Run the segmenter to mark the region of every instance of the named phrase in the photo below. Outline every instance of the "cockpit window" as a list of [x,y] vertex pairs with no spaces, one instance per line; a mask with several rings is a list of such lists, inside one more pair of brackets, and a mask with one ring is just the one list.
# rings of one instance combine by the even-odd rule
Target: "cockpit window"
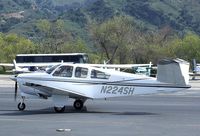
[[66,77],[72,77],[73,67],[71,66],[62,66],[58,68],[53,74],[53,76]]
[[75,77],[82,78],[86,78],[88,73],[88,69],[87,68],[77,67],[75,71]]
[[91,78],[104,79],[109,79],[110,75],[100,71],[96,70],[92,70],[91,73]]
[[60,64],[53,66],[46,71],[46,73],[51,74],[53,70],[54,71],[58,66],[62,65]]

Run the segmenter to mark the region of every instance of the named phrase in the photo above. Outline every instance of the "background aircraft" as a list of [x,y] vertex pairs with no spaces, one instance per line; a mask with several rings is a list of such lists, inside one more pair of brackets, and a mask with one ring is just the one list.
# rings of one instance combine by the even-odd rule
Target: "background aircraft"
[[44,70],[50,66],[52,66],[62,63],[60,62],[77,63],[88,63],[88,55],[85,53],[61,53],[59,54],[17,54],[15,60],[13,60],[13,63],[0,63],[0,66],[7,67],[14,67],[13,72],[17,74],[20,73],[25,73],[40,70]]
[[197,78],[195,77],[200,75],[200,64],[197,63],[195,58],[194,60],[193,58],[192,63],[192,71],[193,72],[189,73],[190,77],[191,75],[193,80]]
[[[151,62],[148,64],[117,64],[119,65],[113,64],[87,64],[89,63],[89,59],[87,54],[85,53],[64,53],[60,54],[19,54],[17,55],[15,60],[13,60],[13,64],[5,63],[0,63],[0,66],[9,67],[13,67],[13,73],[17,74],[21,73],[25,73],[41,70],[45,71],[46,70],[52,66],[59,64],[63,62],[72,63],[81,63],[96,67],[109,69],[113,69],[118,70],[123,69],[123,70],[136,68],[138,67],[147,68],[151,68],[152,65]],[[150,73],[149,69],[144,73],[150,75]]]

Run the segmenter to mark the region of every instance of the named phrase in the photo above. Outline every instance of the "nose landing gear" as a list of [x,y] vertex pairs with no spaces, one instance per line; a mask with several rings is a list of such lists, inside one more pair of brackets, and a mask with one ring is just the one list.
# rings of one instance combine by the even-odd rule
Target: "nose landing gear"
[[23,111],[26,107],[25,103],[21,103],[21,101],[18,105],[18,109],[21,111]]
[[22,96],[22,101],[18,104],[18,108],[21,112],[22,111],[26,108],[25,102],[24,104],[25,97]]

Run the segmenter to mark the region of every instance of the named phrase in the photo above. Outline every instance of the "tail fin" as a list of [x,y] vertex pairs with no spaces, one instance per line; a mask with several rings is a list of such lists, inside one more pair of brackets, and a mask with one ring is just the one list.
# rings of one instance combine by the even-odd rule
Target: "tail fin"
[[18,74],[23,70],[19,67],[18,67],[16,62],[14,58],[13,62],[14,66],[13,72],[14,74]]
[[13,61],[14,67],[16,70],[17,66],[15,59]]
[[189,63],[187,61],[180,59],[165,59],[160,61],[159,61],[158,65],[157,76],[157,80],[161,82],[172,83],[172,84],[181,85],[185,86],[188,85],[189,81]]

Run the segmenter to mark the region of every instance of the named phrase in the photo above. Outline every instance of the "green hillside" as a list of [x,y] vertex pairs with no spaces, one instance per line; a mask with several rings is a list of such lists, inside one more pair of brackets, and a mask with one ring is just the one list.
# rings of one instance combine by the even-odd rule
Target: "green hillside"
[[[85,48],[82,48],[82,45],[86,45],[94,50],[98,50],[95,44],[105,44],[97,38],[101,38],[102,35],[95,32],[98,26],[103,26],[98,31],[111,36],[110,39],[99,39],[102,40],[106,40],[107,44],[111,45],[118,44],[131,45],[138,40],[137,37],[139,34],[141,39],[145,39],[145,41],[140,40],[137,44],[144,44],[150,53],[152,54],[151,49],[148,45],[154,46],[158,49],[156,46],[162,47],[167,46],[172,39],[177,37],[182,38],[188,34],[193,34],[200,35],[200,0],[119,0],[0,0],[0,32],[7,34],[14,33],[32,41],[37,46],[35,50],[36,53],[47,52],[59,52],[66,51],[71,52],[75,50],[71,45],[77,44],[77,50],[80,46],[85,52]],[[126,37],[120,37],[125,39],[124,43],[117,42],[118,39],[112,39],[111,33],[118,34],[115,30],[121,25],[123,26],[123,16],[127,24],[131,24],[135,33],[127,35],[128,38],[135,39],[135,41],[131,43],[126,42]],[[134,58],[133,61],[144,62],[144,58]],[[158,56],[155,60],[162,56],[160,49],[156,51]],[[140,46],[135,56],[137,55],[146,54],[143,52],[139,52],[141,48]],[[98,57],[102,59],[106,55],[99,55]],[[58,47],[46,50],[47,48],[51,48],[53,45]],[[113,55],[106,54],[108,59]],[[112,28],[103,29],[109,26]],[[119,17],[117,22],[116,17]],[[116,55],[121,55],[120,52]],[[123,60],[122,55],[120,60]],[[128,21],[125,19],[129,17]],[[108,34],[106,30],[110,31]],[[94,25],[96,29],[93,29]],[[187,57],[191,58],[192,56]]]
[[[18,29],[21,34],[20,30],[24,25],[29,24],[29,25],[39,19],[55,20],[59,18],[66,20],[69,20],[78,24],[82,27],[87,25],[88,19],[97,21],[98,22],[102,22],[117,15],[127,15],[131,16],[137,20],[139,24],[142,23],[148,29],[154,29],[162,27],[168,25],[174,29],[180,32],[193,31],[199,34],[200,32],[200,2],[197,0],[188,1],[188,0],[177,1],[167,0],[117,0],[113,1],[107,0],[52,0],[42,0],[44,1],[36,0],[2,0],[0,3],[0,12],[1,16],[0,21],[0,31],[6,33],[12,31],[18,31]],[[11,13],[17,13],[21,11],[23,11],[22,18],[12,17],[8,15]],[[26,31],[22,33],[26,36]]]

